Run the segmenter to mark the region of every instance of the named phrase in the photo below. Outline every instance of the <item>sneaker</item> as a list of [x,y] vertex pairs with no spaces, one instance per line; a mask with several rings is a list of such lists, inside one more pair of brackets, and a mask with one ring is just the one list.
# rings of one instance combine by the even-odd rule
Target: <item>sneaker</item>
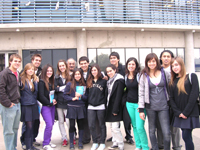
[[107,138],[107,142],[111,142],[112,141],[112,137],[111,136],[108,140]]
[[25,150],[26,150],[26,145],[22,145],[22,149]]
[[70,149],[76,149],[74,147],[74,143],[70,143]]
[[32,146],[31,150],[41,150],[37,148],[33,146]]
[[112,145],[114,146],[108,147],[108,150],[113,150],[118,149],[118,146],[116,145]]
[[104,150],[106,146],[104,145],[106,144],[100,144],[100,145],[97,150]]
[[98,143],[93,143],[93,146],[92,144],[91,150],[96,150],[98,147]]
[[65,139],[62,144],[62,146],[66,147],[68,143],[66,139]]
[[135,142],[131,139],[129,139],[125,141],[128,142],[126,143],[133,145],[134,143]]
[[78,145],[78,149],[83,149],[83,144],[79,142]]
[[134,149],[137,150],[141,150],[143,149],[137,148]]
[[73,143],[75,146],[76,144],[76,140],[74,138]]
[[45,150],[53,150],[53,147],[52,149],[50,145],[46,145],[42,148]]
[[52,143],[48,144],[52,147],[50,148],[55,148],[56,146],[56,145]]
[[35,141],[34,143],[33,141],[33,145],[36,146],[40,146],[40,143]]

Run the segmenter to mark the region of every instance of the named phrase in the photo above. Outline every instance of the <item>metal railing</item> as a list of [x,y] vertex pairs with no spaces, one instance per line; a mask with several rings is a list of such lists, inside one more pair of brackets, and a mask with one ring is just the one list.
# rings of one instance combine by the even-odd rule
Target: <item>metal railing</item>
[[65,0],[29,0],[12,0],[14,1],[6,0],[0,0],[0,24],[21,23],[116,23],[139,24],[158,24],[181,25],[200,25],[200,0],[135,0],[103,0],[99,1]]

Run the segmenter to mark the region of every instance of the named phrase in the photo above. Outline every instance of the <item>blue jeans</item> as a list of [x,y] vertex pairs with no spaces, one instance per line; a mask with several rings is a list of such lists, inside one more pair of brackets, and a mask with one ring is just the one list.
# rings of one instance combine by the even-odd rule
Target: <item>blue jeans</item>
[[6,150],[16,150],[17,144],[17,136],[19,125],[21,114],[21,107],[19,102],[17,105],[16,103],[13,107],[9,108],[5,107],[4,106],[0,104],[1,116],[3,128],[4,139]]
[[153,150],[159,150],[156,135],[155,137],[156,125],[156,120],[158,119],[160,123],[163,135],[164,142],[163,140],[164,146],[164,150],[170,150],[170,125],[169,116],[169,112],[168,110],[156,111],[148,109],[146,109],[147,114],[148,118],[149,126],[149,134],[152,147]]

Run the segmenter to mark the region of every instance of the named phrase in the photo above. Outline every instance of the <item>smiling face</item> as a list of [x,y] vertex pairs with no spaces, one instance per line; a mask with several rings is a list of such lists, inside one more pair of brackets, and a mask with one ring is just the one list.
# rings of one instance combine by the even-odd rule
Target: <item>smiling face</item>
[[67,63],[69,70],[72,71],[75,69],[75,61],[73,59],[69,59]]
[[111,78],[115,75],[116,71],[117,70],[113,70],[111,67],[107,67],[106,70],[107,74],[109,77],[110,78]]
[[21,64],[21,59],[14,57],[12,61],[10,63],[10,67],[12,71],[17,71],[18,67],[19,68]]
[[151,70],[154,70],[156,68],[157,64],[155,58],[154,58],[150,60],[149,60],[147,64],[148,64],[148,68]]
[[46,75],[47,78],[50,78],[51,77],[53,73],[53,69],[50,67],[48,67]]
[[34,67],[30,67],[30,68],[26,70],[27,77],[28,76],[32,76],[34,73]]
[[181,70],[181,67],[179,63],[175,60],[172,64],[171,68],[172,66],[172,71],[176,74],[180,74]]
[[83,72],[87,72],[88,70],[89,63],[85,60],[80,62],[80,66],[83,71]]
[[66,66],[64,62],[59,62],[59,64],[58,64],[60,72],[64,73],[66,70]]
[[172,58],[170,53],[168,52],[164,52],[162,55],[161,59],[162,61],[163,66],[164,66],[168,67],[170,64]]
[[77,81],[79,81],[81,78],[81,73],[78,71],[76,71],[74,75],[74,79]]
[[129,62],[127,66],[128,71],[130,72],[134,72],[136,68],[136,65],[134,61],[133,60]]
[[37,68],[40,66],[41,62],[41,58],[39,57],[34,57],[33,61],[32,59],[32,63],[36,69]]
[[98,72],[97,68],[95,67],[94,66],[91,70],[91,72],[94,78],[97,78]]
[[119,60],[116,56],[110,56],[110,63],[116,66],[118,66]]

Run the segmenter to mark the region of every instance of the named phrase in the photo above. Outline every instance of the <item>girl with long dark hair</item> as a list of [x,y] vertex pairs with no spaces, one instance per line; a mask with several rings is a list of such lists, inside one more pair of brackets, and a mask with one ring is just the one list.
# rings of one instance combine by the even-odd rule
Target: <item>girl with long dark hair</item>
[[182,137],[185,143],[185,146],[186,150],[194,150],[194,146],[192,138],[192,132],[194,128],[198,128],[200,127],[199,122],[199,114],[197,102],[197,99],[199,95],[199,87],[197,75],[193,73],[191,74],[186,74],[186,71],[185,66],[183,60],[179,57],[175,57],[171,62],[171,71],[170,92],[170,103],[172,108],[174,112],[174,119],[172,123],[173,127],[176,127],[181,128],[182,132]]

